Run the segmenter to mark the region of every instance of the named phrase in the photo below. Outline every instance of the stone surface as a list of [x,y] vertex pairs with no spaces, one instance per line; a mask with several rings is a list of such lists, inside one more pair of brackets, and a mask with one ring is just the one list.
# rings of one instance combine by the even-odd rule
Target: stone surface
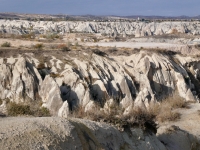
[[51,32],[62,34],[72,32],[93,33],[97,33],[106,34],[114,37],[118,34],[125,35],[135,35],[135,37],[147,36],[152,35],[160,35],[172,33],[175,31],[178,33],[185,33],[189,34],[198,35],[200,32],[200,24],[197,22],[159,22],[161,23],[155,22],[146,23],[144,22],[96,22],[68,21],[53,22],[51,21],[38,21],[12,20],[0,20],[0,32],[4,33],[17,34],[22,35],[20,34],[25,34],[33,32],[39,34],[45,34]]
[[187,150],[192,148],[196,150],[200,149],[199,143],[195,137],[182,130],[171,127],[161,133],[157,136],[149,131],[146,132],[139,128],[131,128],[124,131],[119,131],[114,127],[104,123],[100,123],[86,120],[74,119],[66,119],[57,117],[35,118],[28,118],[16,117],[14,118],[0,118],[0,122],[1,126],[0,131],[0,149],[12,149],[19,150],[32,149],[39,150],[43,149],[78,150],[100,149],[109,150],[119,150],[123,149],[130,150],[148,150],[152,149],[157,150],[179,150],[177,149]]
[[[15,58],[9,57],[9,64],[2,58],[0,58],[0,80],[2,84],[0,86],[0,99],[5,99],[7,98],[17,103],[22,102],[27,98],[32,101],[37,99],[41,99],[45,107],[49,108],[53,115],[57,115],[64,101],[68,101],[69,110],[73,110],[79,106],[83,107],[87,111],[99,104],[103,107],[109,99],[112,99],[119,104],[127,113],[134,107],[140,107],[144,109],[148,109],[150,103],[154,103],[161,100],[170,94],[177,93],[187,101],[197,101],[200,93],[200,84],[199,80],[200,76],[200,61],[198,57],[186,56],[175,54],[171,55],[162,53],[144,51],[136,52],[129,56],[110,56],[103,57],[94,53],[90,57],[90,59],[78,56],[74,56],[70,58],[65,56],[56,57],[51,54],[50,58],[59,62],[59,66],[57,63],[51,63],[57,71],[57,76],[53,77],[47,74],[54,73],[46,68],[37,70],[35,64],[39,64],[36,56],[27,54],[22,57]],[[45,69],[45,77],[43,81],[41,76]],[[45,63],[49,63],[53,60],[51,59]],[[62,60],[66,58],[66,62]]]

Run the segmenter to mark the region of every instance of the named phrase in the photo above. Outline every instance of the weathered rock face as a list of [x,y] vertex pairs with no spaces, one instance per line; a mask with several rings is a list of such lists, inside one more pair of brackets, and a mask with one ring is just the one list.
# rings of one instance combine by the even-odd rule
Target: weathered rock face
[[[58,58],[50,56],[46,63],[51,64],[51,69],[44,74],[54,73],[58,76],[51,76],[47,74],[43,81],[40,75],[35,64],[39,63],[35,55],[25,54],[24,58],[20,56],[17,58],[7,58],[7,60],[0,58],[0,99],[9,99],[16,102],[22,102],[26,99],[35,100],[39,98],[43,101],[43,106],[49,108],[52,114],[55,115],[65,116],[70,112],[67,111],[75,109],[78,106],[82,106],[87,111],[94,109],[96,102],[104,107],[107,100],[112,99],[120,104],[127,114],[133,107],[141,107],[145,109],[148,108],[149,104],[156,102],[175,92],[176,92],[187,101],[196,101],[200,92],[200,70],[200,63],[199,58],[194,58],[194,57],[170,54],[163,54],[145,51],[141,51],[129,56],[114,56],[110,58],[107,56],[101,56],[94,53],[88,54],[83,52],[82,55],[79,55],[71,57],[66,53]],[[63,110],[68,106],[68,110]]]
[[34,100],[37,98],[38,94],[39,87],[42,81],[41,77],[36,68],[31,64],[24,58],[20,57],[16,59],[14,58],[0,58],[0,83],[1,81],[0,88],[0,99],[5,99],[7,98],[18,103],[18,102],[22,102],[26,99],[30,99]]
[[160,22],[162,23],[154,22],[149,23],[141,22],[84,22],[78,21],[80,22],[64,21],[57,22],[45,21],[35,21],[37,22],[31,21],[15,20],[11,21],[7,20],[0,20],[0,33],[23,34],[29,33],[33,32],[37,34],[44,34],[49,32],[54,33],[65,33],[69,32],[96,33],[106,34],[110,35],[115,36],[118,34],[125,35],[135,35],[135,37],[147,36],[154,35],[158,35],[174,33],[184,33],[197,35],[200,34],[200,23],[198,22]]
[[0,124],[2,125],[0,129],[1,134],[0,149],[14,149],[18,150],[27,149],[33,149],[37,150],[44,149],[52,149],[69,150],[67,149],[76,150],[100,149],[109,150],[119,150],[123,149],[128,150],[148,150],[152,149],[159,150],[171,150],[178,149],[187,150],[191,148],[198,150],[199,148],[199,143],[195,137],[183,131],[178,129],[170,132],[166,131],[161,134],[157,138],[155,134],[151,133],[150,131],[146,132],[141,129],[137,128],[126,129],[125,131],[119,131],[114,127],[104,123],[99,123],[85,120],[71,119],[69,120],[61,118],[56,117],[42,118],[19,118],[0,118]]

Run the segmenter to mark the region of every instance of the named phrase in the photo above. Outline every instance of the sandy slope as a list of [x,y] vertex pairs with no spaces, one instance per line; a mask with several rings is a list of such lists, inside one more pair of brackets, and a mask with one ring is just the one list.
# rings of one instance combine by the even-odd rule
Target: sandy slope
[[188,110],[187,108],[175,110],[181,114],[181,118],[178,121],[174,122],[167,122],[160,124],[160,128],[158,130],[158,134],[163,132],[162,131],[162,130],[169,127],[170,126],[174,125],[179,127],[179,128],[188,132],[196,136],[200,139],[200,126],[199,128],[200,122],[200,103],[191,103],[190,102]]

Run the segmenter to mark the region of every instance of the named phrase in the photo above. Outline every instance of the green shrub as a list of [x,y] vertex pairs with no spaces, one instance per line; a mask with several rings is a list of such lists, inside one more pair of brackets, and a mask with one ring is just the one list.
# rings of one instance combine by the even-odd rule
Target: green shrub
[[11,46],[10,42],[5,42],[0,46],[3,47],[11,47]]
[[32,115],[32,110],[31,112],[30,106],[21,104],[13,103],[15,102],[10,102],[8,105],[8,115],[11,116],[26,115]]

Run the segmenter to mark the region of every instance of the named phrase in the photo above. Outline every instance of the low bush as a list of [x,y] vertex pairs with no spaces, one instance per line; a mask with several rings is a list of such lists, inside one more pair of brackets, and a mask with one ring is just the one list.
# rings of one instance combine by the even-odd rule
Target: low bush
[[40,62],[37,67],[38,70],[45,69],[46,68],[44,63],[42,63]]
[[180,113],[176,112],[173,112],[172,110],[161,110],[165,112],[159,114],[156,118],[159,122],[171,121],[175,121],[179,119],[180,119]]
[[173,28],[171,32],[171,34],[177,34],[178,32],[179,31],[175,28]]
[[44,47],[45,46],[41,43],[37,43],[39,44],[36,44],[32,47],[35,49],[42,50]]
[[9,42],[5,42],[0,46],[3,47],[11,47],[11,43]]
[[180,119],[180,115],[181,114],[176,111],[177,108],[186,108],[188,107],[188,103],[182,98],[177,94],[176,93],[174,94],[169,96],[165,99],[162,101],[157,103],[151,104],[150,105],[148,109],[145,109],[137,108],[133,106],[132,110],[128,113],[124,113],[124,109],[120,108],[119,101],[114,104],[114,106],[110,107],[108,112],[100,107],[103,106],[97,103],[95,109],[85,113],[85,109],[83,107],[79,107],[72,112],[72,116],[74,117],[87,119],[100,122],[104,122],[112,124],[123,130],[126,126],[131,127],[138,126],[144,129],[150,129],[154,132],[156,132],[156,128],[157,126],[155,122],[159,122],[174,121]]
[[51,116],[50,113],[49,109],[44,107],[42,107],[38,109],[33,112],[33,115],[39,117],[46,117]]
[[54,78],[59,77],[61,77],[64,76],[57,73],[50,73],[50,77]]
[[13,116],[24,115],[28,115],[38,117],[46,117],[51,116],[50,113],[49,109],[44,107],[41,107],[41,103],[40,102],[42,101],[37,101],[39,100],[32,102],[27,102],[16,104],[18,103],[12,102],[8,102],[7,105],[7,112],[8,116]]
[[102,56],[103,56],[103,57],[108,55],[104,52],[97,49],[95,49],[91,51],[97,55]]
[[8,109],[7,112],[8,110],[8,115],[11,116],[26,115],[32,115],[32,110],[31,112],[30,106],[21,104],[18,104],[14,102],[10,102],[8,105]]
[[59,49],[65,51],[70,51],[69,47],[65,44],[60,44],[56,47]]

